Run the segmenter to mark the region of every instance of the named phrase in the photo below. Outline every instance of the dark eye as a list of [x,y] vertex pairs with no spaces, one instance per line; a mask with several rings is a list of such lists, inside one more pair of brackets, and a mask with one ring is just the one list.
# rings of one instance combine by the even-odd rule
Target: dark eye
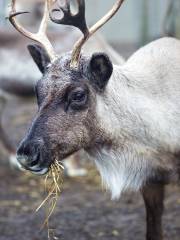
[[79,102],[84,101],[84,100],[86,97],[86,95],[84,91],[80,91],[78,92],[74,92],[71,97],[71,101],[75,101]]
[[87,101],[88,97],[88,93],[86,89],[78,88],[76,89],[75,89],[69,94],[68,99],[68,108],[69,106],[74,110],[80,110],[84,108],[85,108]]

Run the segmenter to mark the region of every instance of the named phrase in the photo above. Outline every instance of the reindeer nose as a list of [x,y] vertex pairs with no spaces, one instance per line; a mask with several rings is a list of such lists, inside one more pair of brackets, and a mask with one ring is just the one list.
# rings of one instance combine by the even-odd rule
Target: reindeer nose
[[29,141],[25,141],[23,142],[22,142],[17,151],[17,154],[19,163],[25,167],[32,167],[38,164],[39,159],[40,155],[40,146],[35,142]]
[[34,141],[30,141],[24,140],[20,145],[17,151],[17,159],[20,164],[22,167],[23,168],[32,172],[36,174],[41,175],[47,173],[48,169],[47,167],[43,167],[42,164],[42,145],[43,141],[42,140]]

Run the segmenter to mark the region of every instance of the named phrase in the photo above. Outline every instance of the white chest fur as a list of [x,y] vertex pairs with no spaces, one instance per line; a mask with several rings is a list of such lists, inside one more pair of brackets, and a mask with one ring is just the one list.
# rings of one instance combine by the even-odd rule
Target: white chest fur
[[103,184],[107,189],[111,191],[112,195],[112,199],[116,199],[120,197],[121,193],[127,190],[131,190],[136,191],[140,189],[143,185],[150,174],[152,169],[148,165],[148,161],[144,157],[146,152],[148,155],[148,150],[143,149],[143,151],[136,153],[135,149],[131,149],[128,147],[120,151],[107,150],[103,149],[99,150],[96,150],[93,156],[94,159],[102,178]]

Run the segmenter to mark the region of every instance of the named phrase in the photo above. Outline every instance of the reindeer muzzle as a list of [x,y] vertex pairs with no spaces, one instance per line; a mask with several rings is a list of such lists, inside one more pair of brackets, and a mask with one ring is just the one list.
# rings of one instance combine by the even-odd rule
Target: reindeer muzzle
[[17,160],[20,166],[20,169],[25,170],[27,170],[37,175],[43,175],[47,173],[49,168],[50,167],[45,166],[43,159],[44,158],[43,155],[44,151],[43,150],[43,141],[41,140],[36,141],[36,142],[24,140],[20,145],[17,151]]

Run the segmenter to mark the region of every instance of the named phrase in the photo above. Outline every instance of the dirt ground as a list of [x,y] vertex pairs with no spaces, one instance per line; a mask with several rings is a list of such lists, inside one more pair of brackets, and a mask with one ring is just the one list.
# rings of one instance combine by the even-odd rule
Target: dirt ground
[[[99,177],[95,169],[91,166],[87,177],[71,179],[65,178],[64,181],[63,191],[60,198],[55,212],[50,221],[50,227],[55,229],[55,239],[64,240],[89,240],[93,239],[104,240],[141,240],[145,239],[145,212],[143,202],[140,194],[124,194],[119,201],[111,201],[109,194],[102,190]],[[0,240],[47,240],[47,229],[40,231],[41,226],[45,218],[44,210],[35,213],[36,208],[44,198],[44,187],[42,178],[23,173],[24,172],[13,171],[5,161],[5,155],[1,150],[0,183]],[[13,141],[17,144],[22,137],[36,109],[32,99],[25,101],[21,99],[12,99],[9,103],[5,112],[3,121],[8,133],[11,137]],[[165,204],[165,212],[163,220],[165,240],[180,240],[180,188],[173,186],[169,186],[167,190]]]

